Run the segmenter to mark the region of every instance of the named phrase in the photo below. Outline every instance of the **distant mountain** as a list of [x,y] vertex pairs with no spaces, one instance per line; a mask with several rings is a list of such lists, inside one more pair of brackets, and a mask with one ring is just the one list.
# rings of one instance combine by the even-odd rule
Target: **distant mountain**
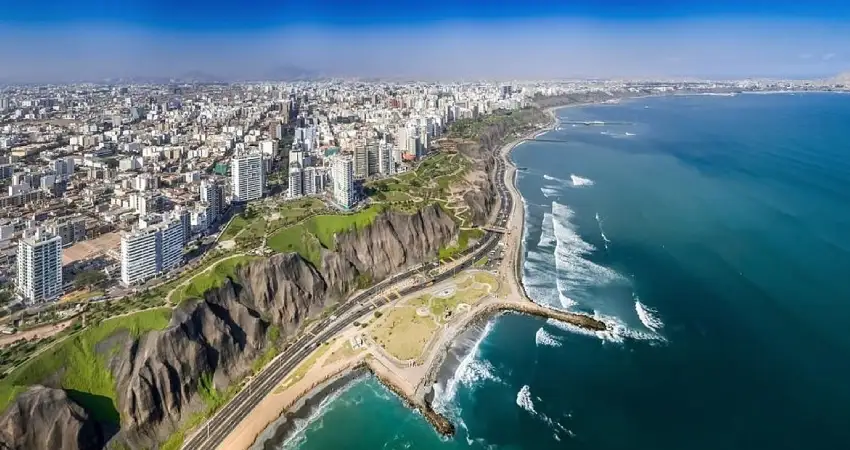
[[229,81],[222,77],[214,75],[198,70],[194,70],[185,73],[180,76],[175,78],[176,81],[191,83],[220,83]]
[[312,80],[322,77],[318,71],[290,65],[281,65],[273,68],[266,72],[264,78],[270,81],[287,81]]
[[836,84],[842,84],[846,86],[850,86],[850,72],[845,72],[838,75],[831,80],[829,80]]

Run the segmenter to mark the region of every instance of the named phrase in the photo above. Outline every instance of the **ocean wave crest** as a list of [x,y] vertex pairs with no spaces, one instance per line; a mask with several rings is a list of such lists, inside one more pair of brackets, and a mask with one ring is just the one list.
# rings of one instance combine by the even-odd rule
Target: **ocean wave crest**
[[594,185],[594,181],[588,178],[585,178],[571,173],[571,182],[573,187],[581,187],[590,186]]
[[541,346],[560,347],[562,344],[558,338],[547,331],[546,331],[544,327],[540,327],[535,335],[535,343],[538,347]]
[[541,187],[541,191],[545,197],[550,198],[556,197],[560,195],[560,193],[557,187],[555,186],[547,186],[549,185]]
[[532,399],[529,385],[523,385],[521,389],[518,392],[516,398],[516,404],[521,408],[531,414],[531,415],[540,419],[549,426],[553,433],[556,440],[560,441],[560,437],[559,433],[567,433],[569,437],[574,437],[574,433],[556,421],[544,414],[537,411]]
[[495,375],[495,368],[487,361],[478,359],[480,347],[483,342],[493,329],[494,321],[488,321],[481,335],[475,342],[469,351],[460,362],[455,372],[445,385],[445,389],[442,389],[438,384],[434,386],[435,393],[433,405],[436,410],[441,411],[447,411],[449,406],[456,396],[458,388],[462,385],[473,386],[478,382],[487,381],[501,382],[501,379]]
[[664,327],[664,324],[658,315],[657,310],[649,307],[640,302],[639,298],[635,297],[635,309],[638,316],[643,325],[655,332]]

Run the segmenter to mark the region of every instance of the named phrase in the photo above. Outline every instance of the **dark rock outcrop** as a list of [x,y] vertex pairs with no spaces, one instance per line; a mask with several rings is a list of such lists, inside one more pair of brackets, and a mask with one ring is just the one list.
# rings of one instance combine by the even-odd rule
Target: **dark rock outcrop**
[[414,214],[406,214],[391,212],[379,216],[372,225],[359,232],[349,232],[337,237],[337,255],[352,264],[358,272],[367,274],[374,280],[383,279],[402,268],[420,262],[424,256],[432,256],[456,234],[457,226],[449,215],[436,205],[432,205],[421,210]]
[[84,409],[70,398],[65,391],[36,385],[19,395],[0,418],[0,450],[93,450],[102,448],[106,441],[103,431],[98,423],[92,419]]

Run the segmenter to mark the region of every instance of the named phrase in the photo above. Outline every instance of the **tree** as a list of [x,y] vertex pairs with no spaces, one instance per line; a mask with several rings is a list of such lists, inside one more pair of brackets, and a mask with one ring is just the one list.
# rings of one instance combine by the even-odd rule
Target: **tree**
[[106,276],[103,272],[96,270],[88,270],[80,273],[76,276],[74,282],[74,286],[79,289],[89,288],[89,289],[102,283],[106,280]]
[[14,297],[9,289],[0,289],[0,307],[4,306],[11,302],[12,301]]

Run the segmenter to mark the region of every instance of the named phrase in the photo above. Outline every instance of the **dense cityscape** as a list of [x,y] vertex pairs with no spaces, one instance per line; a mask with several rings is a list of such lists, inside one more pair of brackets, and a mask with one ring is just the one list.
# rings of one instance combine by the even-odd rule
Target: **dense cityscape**
[[[630,97],[697,94],[732,96],[745,92],[846,90],[842,80],[818,82],[762,80],[730,81],[573,81],[547,82],[401,83],[334,80],[232,84],[179,82],[161,85],[95,84],[4,87],[0,93],[0,278],[0,407],[8,404],[21,389],[38,383],[62,364],[61,385],[70,392],[100,393],[112,399],[98,420],[118,423],[116,407],[131,408],[135,400],[122,399],[110,372],[147,386],[144,375],[107,368],[100,349],[56,357],[63,340],[94,348],[124,329],[136,334],[164,328],[209,304],[187,305],[186,301],[227,294],[228,283],[260,283],[283,304],[266,311],[261,354],[244,351],[231,358],[245,366],[212,388],[215,400],[204,399],[205,418],[216,428],[210,438],[195,437],[186,448],[201,448],[224,440],[239,421],[320,344],[332,342],[341,332],[355,348],[366,346],[363,335],[350,334],[370,309],[390,303],[388,297],[365,301],[389,288],[413,294],[474,267],[475,276],[516,277],[517,246],[508,239],[521,211],[510,197],[502,149],[553,127],[551,108],[572,104],[615,103]],[[162,448],[177,448],[195,424],[178,408],[165,426],[144,411],[129,422],[122,409],[121,427],[129,427],[120,439],[135,449],[166,442]],[[518,291],[482,300],[476,315],[499,308],[563,320],[591,330],[604,330],[607,325],[587,316],[536,308]],[[381,340],[381,325],[391,332],[398,322],[376,323],[371,352],[404,361],[408,356],[440,354],[435,344],[418,343],[417,354],[392,353],[399,344]],[[205,384],[201,367],[187,368],[186,402],[197,405]],[[391,231],[347,242],[346,255],[337,248],[342,235],[364,231],[380,216]],[[294,302],[310,301],[304,317],[277,317]],[[468,324],[447,310],[434,320],[461,329]],[[93,363],[103,378],[91,384],[77,371]],[[247,381],[252,373],[265,390],[239,390]],[[103,407],[84,395],[78,401],[93,412]],[[427,407],[421,411],[441,430],[442,419]],[[294,333],[310,325],[326,330],[320,335]],[[302,278],[321,273],[320,291]],[[237,275],[237,269],[262,260],[261,264]],[[273,283],[296,285],[297,295]],[[427,341],[451,340],[447,331]],[[572,126],[597,126],[605,123],[590,120]],[[156,435],[141,432],[156,423]],[[409,256],[400,245],[417,247]],[[282,338],[278,326],[292,326]],[[221,344],[210,345],[217,356]],[[163,342],[181,342],[172,335]]]
[[[14,283],[14,294],[5,292],[5,307],[16,303],[14,297],[28,305],[59,299],[75,290],[75,278],[105,280],[128,287],[162,276],[187,262],[187,249],[210,244],[236,208],[253,201],[282,202],[306,196],[322,199],[330,207],[344,211],[362,207],[362,181],[406,172],[431,151],[450,123],[462,119],[473,119],[499,109],[512,110],[528,106],[534,97],[591,92],[632,92],[662,93],[679,89],[717,89],[718,83],[652,83],[593,82],[570,83],[374,84],[350,82],[299,82],[290,84],[123,86],[98,85],[7,87],[0,96],[0,179],[6,192],[0,199],[3,210],[0,220],[0,278],[7,287]],[[727,87],[739,89],[789,89],[807,86],[802,83],[734,82]]]

